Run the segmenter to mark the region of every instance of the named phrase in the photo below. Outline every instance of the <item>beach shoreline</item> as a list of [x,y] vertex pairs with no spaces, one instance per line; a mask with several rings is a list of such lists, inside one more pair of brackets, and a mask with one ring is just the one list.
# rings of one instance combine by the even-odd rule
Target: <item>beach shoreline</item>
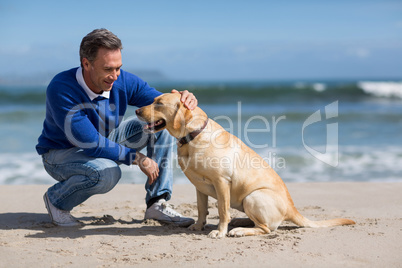
[[[72,214],[86,224],[81,228],[66,228],[56,227],[51,223],[43,203],[42,197],[49,185],[0,185],[1,202],[0,209],[0,249],[1,267],[128,267],[136,266],[149,267],[164,265],[173,265],[179,267],[286,267],[291,265],[297,267],[401,267],[402,235],[402,183],[340,182],[316,182],[312,183],[286,183],[296,206],[303,215],[314,220],[342,217],[356,221],[356,225],[317,229],[307,228],[297,228],[291,223],[285,223],[276,231],[266,235],[251,237],[211,239],[206,236],[218,223],[216,200],[209,198],[210,213],[206,230],[199,232],[143,220],[145,208],[145,194],[144,185],[136,184],[120,184],[107,194],[94,196],[73,210]],[[171,202],[181,214],[197,219],[195,187],[190,184],[174,184],[173,195]],[[231,209],[232,216],[243,216],[244,214]]]

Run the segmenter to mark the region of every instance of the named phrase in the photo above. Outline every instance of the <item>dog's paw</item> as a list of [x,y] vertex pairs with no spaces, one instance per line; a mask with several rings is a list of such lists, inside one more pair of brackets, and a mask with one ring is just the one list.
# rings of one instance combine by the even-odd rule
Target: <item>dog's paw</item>
[[208,234],[209,239],[210,238],[222,238],[226,236],[226,232],[221,232],[218,230],[214,230],[212,231]]
[[228,236],[233,237],[241,237],[245,236],[245,233],[243,229],[241,228],[234,228],[236,229],[232,229],[228,234]]
[[194,231],[200,231],[204,229],[204,224],[198,224],[197,223],[190,225],[188,228],[189,230]]

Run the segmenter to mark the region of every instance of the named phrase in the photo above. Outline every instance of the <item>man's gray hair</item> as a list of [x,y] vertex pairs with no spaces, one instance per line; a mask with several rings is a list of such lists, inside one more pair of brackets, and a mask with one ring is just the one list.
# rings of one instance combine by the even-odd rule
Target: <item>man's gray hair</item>
[[96,58],[99,48],[105,48],[111,50],[123,49],[122,44],[120,39],[115,35],[107,29],[102,28],[100,29],[96,29],[91,32],[85,36],[82,40],[80,47],[80,62],[82,67],[82,61],[85,57],[92,63]]

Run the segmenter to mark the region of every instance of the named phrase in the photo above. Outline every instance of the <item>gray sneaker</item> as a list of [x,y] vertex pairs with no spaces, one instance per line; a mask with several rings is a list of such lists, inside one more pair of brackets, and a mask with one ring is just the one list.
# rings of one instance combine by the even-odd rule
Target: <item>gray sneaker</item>
[[67,211],[61,210],[52,205],[48,197],[47,191],[43,197],[45,205],[47,209],[49,215],[53,223],[56,225],[64,227],[71,227],[82,226],[81,222],[80,222],[71,215],[69,211]]
[[146,210],[144,219],[151,219],[159,221],[164,223],[173,224],[180,227],[187,227],[194,223],[194,219],[190,218],[184,217],[179,213],[173,209],[172,205],[168,204],[165,199],[160,199],[159,201],[155,203],[150,207]]

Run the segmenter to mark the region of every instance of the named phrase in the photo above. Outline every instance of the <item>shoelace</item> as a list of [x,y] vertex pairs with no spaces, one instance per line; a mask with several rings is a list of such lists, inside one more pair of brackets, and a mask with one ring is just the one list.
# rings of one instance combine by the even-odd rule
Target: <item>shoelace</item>
[[76,221],[72,216],[69,211],[65,211],[59,210],[58,213],[58,218],[64,222],[72,222]]
[[175,217],[182,217],[182,215],[176,211],[174,209],[172,205],[164,202],[164,203],[161,204],[162,210],[168,214]]

